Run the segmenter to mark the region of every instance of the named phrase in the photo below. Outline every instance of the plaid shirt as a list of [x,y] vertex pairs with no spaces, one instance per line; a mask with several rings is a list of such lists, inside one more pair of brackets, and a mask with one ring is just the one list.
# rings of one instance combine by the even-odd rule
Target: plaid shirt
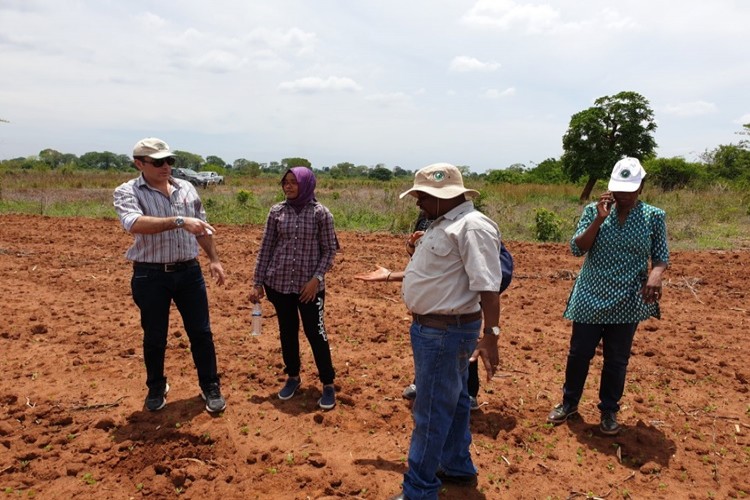
[[[142,175],[122,184],[114,190],[114,207],[125,230],[129,232],[139,216],[170,217],[178,216],[199,218],[206,221],[206,214],[198,194],[194,187],[187,181],[170,178],[171,193],[169,197],[149,186]],[[199,246],[195,236],[187,231],[175,228],[174,230],[151,234],[134,234],[135,239],[133,245],[126,251],[126,258],[135,262],[166,263],[186,261],[196,258],[199,253]]]
[[[254,272],[254,286],[265,285],[281,293],[298,294],[307,282],[315,276],[323,276],[332,266],[338,245],[334,230],[333,216],[328,209],[317,201],[313,201],[303,208],[299,215],[287,202],[278,203],[270,209],[264,232],[263,237]],[[319,292],[325,289],[323,280],[318,287]]]

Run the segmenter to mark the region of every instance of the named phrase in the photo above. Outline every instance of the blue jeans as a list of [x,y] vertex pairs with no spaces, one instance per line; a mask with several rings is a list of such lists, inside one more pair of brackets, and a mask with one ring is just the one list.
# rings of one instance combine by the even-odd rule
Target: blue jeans
[[634,335],[639,323],[613,324],[587,324],[574,322],[566,369],[565,383],[563,389],[563,403],[573,406],[578,406],[588,373],[590,362],[595,354],[596,348],[601,341],[603,345],[603,365],[600,383],[598,408],[603,412],[617,412],[620,408],[619,403],[624,391],[625,381]]
[[435,474],[440,470],[451,476],[467,476],[477,474],[470,455],[471,434],[469,425],[470,417],[470,402],[467,384],[469,359],[476,346],[481,325],[481,320],[458,326],[452,326],[445,330],[427,327],[413,322],[410,331],[415,369],[416,398],[413,407],[414,428],[411,439],[408,461],[408,471],[404,474],[403,490],[408,499],[436,499],[441,483]]
[[215,349],[210,327],[208,303],[205,283],[200,266],[193,266],[181,271],[169,272],[155,269],[135,267],[131,282],[131,287],[133,298],[141,313],[141,323],[144,334],[143,341],[144,359],[147,375],[146,383],[148,387],[157,389],[165,385],[164,364],[171,302],[173,300],[182,317],[184,327],[189,340],[193,359],[201,388],[219,382]]

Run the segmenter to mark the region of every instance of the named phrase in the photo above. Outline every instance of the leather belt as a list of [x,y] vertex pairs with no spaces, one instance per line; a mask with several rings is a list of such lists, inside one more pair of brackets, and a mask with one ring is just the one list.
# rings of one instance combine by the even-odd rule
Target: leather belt
[[168,273],[182,271],[192,267],[199,266],[199,262],[196,258],[191,260],[171,263],[158,263],[136,262],[133,263],[133,267],[136,268],[153,269],[162,271]]
[[458,326],[483,319],[481,310],[473,313],[458,315],[447,315],[433,314],[421,315],[412,313],[412,316],[415,322],[427,327],[440,329],[444,330],[452,326]]

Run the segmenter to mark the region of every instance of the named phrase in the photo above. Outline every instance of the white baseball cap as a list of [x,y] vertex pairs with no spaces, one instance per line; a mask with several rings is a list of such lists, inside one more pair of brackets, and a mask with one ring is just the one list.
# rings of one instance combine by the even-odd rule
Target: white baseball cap
[[145,138],[137,142],[134,147],[133,152],[133,157],[140,157],[147,156],[156,159],[164,158],[175,155],[170,149],[167,143],[160,139],[151,137],[149,138]]
[[638,159],[630,157],[625,157],[616,163],[612,171],[608,187],[609,191],[618,192],[636,192],[640,187],[642,182],[646,175],[646,173]]

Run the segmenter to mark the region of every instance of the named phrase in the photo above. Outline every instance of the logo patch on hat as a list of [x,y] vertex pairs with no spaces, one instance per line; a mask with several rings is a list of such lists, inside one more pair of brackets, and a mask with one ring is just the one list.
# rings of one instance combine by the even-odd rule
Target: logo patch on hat
[[622,171],[621,169],[620,176],[624,179],[626,179],[630,177],[631,175],[631,171],[628,169],[623,169]]
[[438,171],[433,174],[433,179],[437,182],[442,182],[445,178],[445,173],[442,171]]

